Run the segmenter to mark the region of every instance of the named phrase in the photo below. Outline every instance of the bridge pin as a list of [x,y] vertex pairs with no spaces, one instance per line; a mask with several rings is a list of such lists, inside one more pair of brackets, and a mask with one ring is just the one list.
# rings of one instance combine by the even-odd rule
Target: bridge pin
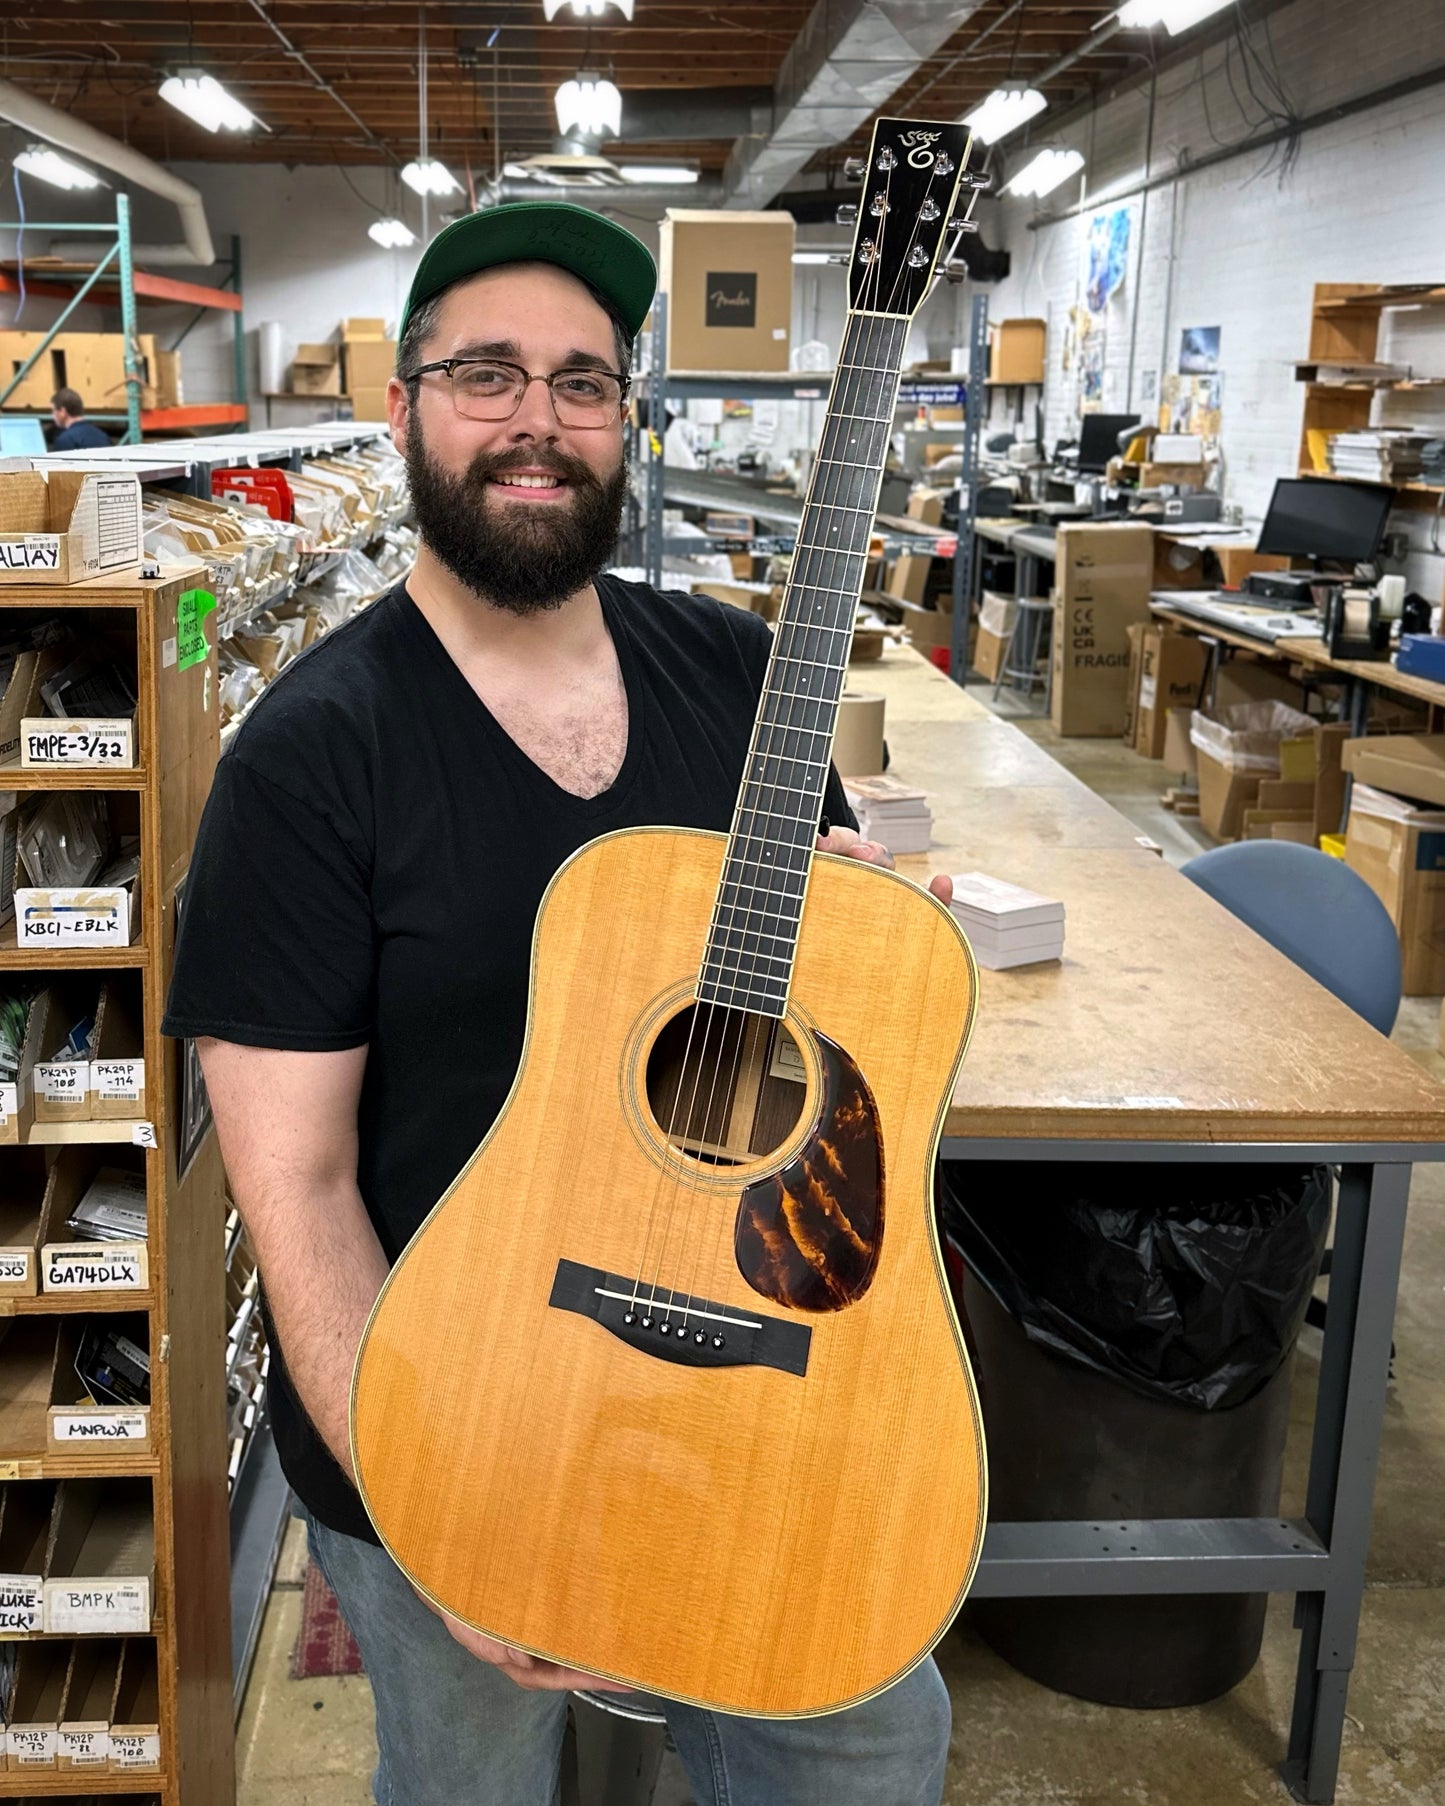
[[712,1344],[715,1349],[721,1350],[725,1346],[724,1337],[720,1334],[713,1336]]
[[707,1341],[706,1333],[702,1331],[698,1331],[694,1333],[694,1342],[701,1347]]
[[641,1320],[641,1327],[649,1330],[653,1327],[654,1319],[650,1316],[644,1315]]

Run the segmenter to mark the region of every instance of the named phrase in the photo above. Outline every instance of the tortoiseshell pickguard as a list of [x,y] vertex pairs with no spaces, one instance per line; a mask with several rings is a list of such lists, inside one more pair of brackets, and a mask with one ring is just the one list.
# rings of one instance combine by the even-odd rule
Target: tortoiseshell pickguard
[[810,1311],[837,1311],[855,1303],[867,1290],[877,1266],[884,1223],[883,1154],[877,1108],[867,1082],[847,1054],[827,1037],[813,1032],[823,1065],[823,1102],[814,1132],[795,1158],[776,1173],[749,1185],[743,1192],[735,1229],[735,1256],[742,1275],[757,1293],[782,1305]]

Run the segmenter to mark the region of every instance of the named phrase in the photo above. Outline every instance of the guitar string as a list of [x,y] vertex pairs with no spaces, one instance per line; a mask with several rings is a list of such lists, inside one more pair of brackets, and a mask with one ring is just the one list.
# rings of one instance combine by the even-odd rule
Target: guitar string
[[[698,1018],[706,1006],[709,1014],[704,1023],[702,1043],[698,1051],[696,1073],[686,1115],[683,1119],[684,1129],[695,1120],[696,1100],[706,1062],[707,1049],[714,1021],[719,1019],[719,1011],[724,1012],[721,1017],[720,1045],[725,1045],[728,1021],[737,1012],[735,1008],[715,1000],[704,1006],[700,994],[696,1002],[683,1057],[683,1064],[679,1075],[677,1096],[674,1101],[673,1130],[676,1126],[677,1106],[686,1083],[686,1077]],[[662,1224],[662,1239],[652,1277],[647,1312],[647,1319],[655,1318],[657,1296],[670,1242],[673,1222],[678,1214],[675,1205],[681,1194],[685,1168],[680,1168],[674,1180],[673,1207],[667,1213]],[[731,860],[731,852],[746,806],[744,801],[747,785],[745,780],[739,791],[729,843],[729,851],[724,860],[724,886],[728,880],[726,876]],[[764,722],[762,709],[755,721],[753,737],[754,745],[749,751],[749,764],[753,755],[760,727],[765,728],[770,738],[777,725],[771,721]],[[713,938],[713,930],[710,924],[708,941],[705,947],[701,973],[706,973]],[[646,1271],[646,1256],[651,1244],[651,1223],[653,1214],[650,1210],[648,1233],[644,1247],[644,1274]],[[712,1091],[708,1106],[704,1113],[702,1125],[704,1131],[711,1112]],[[656,1203],[661,1204],[661,1193],[667,1187],[665,1174]],[[835,376],[835,393],[840,386],[839,378]],[[673,1133],[670,1129],[669,1144],[673,1143]],[[674,1157],[682,1158],[674,1148]],[[688,1297],[696,1296],[695,1292],[690,1291]],[[715,1070],[713,1091],[716,1084]],[[768,686],[765,679],[765,693]]]
[[[845,361],[860,378],[855,387],[861,392],[848,398],[848,412],[857,411],[860,401],[874,389],[888,388],[887,378],[875,382],[879,366],[895,370],[892,386],[896,394],[896,373],[907,336],[908,322],[880,318],[878,313],[863,315],[861,331],[845,333],[845,342],[852,337],[857,348]],[[790,583],[795,584],[799,605],[796,615],[780,622],[770,662],[770,674],[790,658],[807,659],[810,637],[823,638],[815,632],[816,624],[808,618],[807,591],[814,590],[813,611],[823,613],[825,624],[830,610],[816,595],[817,580],[822,568],[810,573],[813,551],[805,547],[802,573],[790,573]],[[870,299],[877,306],[885,236],[891,198],[891,172],[886,172],[883,187],[885,207],[880,220],[875,255],[862,288],[862,300],[865,307]],[[875,492],[886,456],[886,445],[876,458],[847,469],[831,464],[814,466],[827,472],[822,482],[846,487],[848,480],[856,481],[855,500],[861,500],[867,481],[864,472],[876,462]],[[736,1209],[730,1221],[721,1221],[712,1238],[714,1268],[725,1262],[728,1235],[736,1239]],[[787,720],[797,709],[800,697],[786,695],[780,712],[785,733],[792,727]],[[836,719],[837,699],[829,697],[826,678],[819,698],[825,714],[831,708]],[[811,831],[803,848],[803,867],[805,878],[815,851]],[[811,492],[804,513],[805,523],[816,499]],[[824,422],[823,443],[827,446],[831,421]],[[835,596],[831,613],[837,618],[841,613]],[[755,833],[759,805],[752,803]],[[830,555],[825,549],[820,552],[819,564]],[[902,281],[906,265],[900,265],[898,282]],[[787,1033],[785,1018],[779,1020],[779,1027]],[[694,1267],[700,1262],[702,1236]],[[849,323],[850,329],[858,325],[857,315]],[[889,300],[896,301],[897,283]],[[794,935],[800,930],[801,910]],[[840,354],[840,370],[846,359]],[[792,961],[787,966],[791,981]],[[834,386],[841,391],[844,385],[840,382]],[[856,610],[856,595],[850,607]],[[835,411],[830,401],[829,416]],[[870,286],[876,291],[869,297]],[[746,783],[740,797],[746,794]],[[795,949],[796,939],[789,944]],[[881,399],[877,411],[882,412]]]
[[[726,1237],[730,1226],[735,1238],[736,1232],[736,1211],[734,1211],[732,1225],[722,1221],[719,1231],[709,1238],[705,1233],[698,1233],[694,1238],[695,1245],[693,1261],[686,1296],[690,1302],[697,1295],[697,1286],[705,1247],[711,1242],[713,1246],[714,1267],[725,1258]],[[788,636],[788,645],[792,645],[792,639],[800,634],[805,636],[809,630],[805,622],[789,620],[781,625],[770,658],[770,671],[775,670],[786,661],[788,656],[777,643],[785,632]],[[740,1069],[743,1037],[740,1033],[738,1041],[738,1057],[729,1076],[728,1085],[723,1094],[725,1099],[730,1095],[735,1097],[738,1073]],[[710,1115],[718,1076],[715,1071],[708,1106],[704,1113],[704,1122]],[[746,795],[750,784],[750,778],[745,773],[744,782],[739,793],[740,799]],[[765,766],[767,758],[774,755],[769,747],[761,750],[760,756]],[[761,1012],[752,1012],[753,1021],[760,1023],[765,1019]],[[687,1308],[683,1310],[683,1334],[687,1333]],[[784,1033],[788,1032],[783,1021],[778,1019],[778,1030]],[[835,390],[841,390],[846,385],[835,381]],[[865,357],[870,363],[873,353],[865,351]],[[769,723],[769,736],[771,740],[774,724]],[[756,819],[757,807],[756,801],[753,805],[753,814]],[[810,823],[809,844],[813,838],[812,827]],[[765,680],[764,692],[766,697],[769,687]],[[720,1219],[724,1213],[719,1212]]]
[[[850,375],[862,375],[862,388],[868,389],[868,377],[876,373],[881,374],[891,367],[894,372],[893,384],[879,383],[873,386],[881,390],[891,387],[896,395],[898,361],[907,333],[907,320],[881,322],[875,314],[865,321],[862,336],[862,344],[855,347],[853,355],[839,359]],[[778,638],[770,664],[773,670],[788,662],[801,664],[805,662],[818,663],[816,659],[809,661],[808,651],[793,651],[794,642],[805,642],[815,631],[815,623],[809,621],[803,613],[793,618],[787,618],[781,623]],[[768,722],[769,738],[775,729],[781,728],[784,733],[791,731],[794,725],[785,718],[795,711],[796,702],[818,701],[824,708],[836,709],[836,698],[828,696],[826,686],[815,699],[807,697],[800,692],[782,691],[784,705],[780,719]],[[756,799],[749,806],[745,801],[748,789],[777,788],[777,784],[760,786],[750,776],[740,792],[739,814],[750,812],[756,821],[760,805]],[[874,482],[876,487],[886,451],[875,451],[872,458],[850,462],[847,472],[849,478],[861,478],[861,469],[876,461],[879,468]],[[882,240],[888,224],[888,208],[886,204],[879,232],[879,247],[868,276],[865,280],[865,293],[870,280],[876,285],[881,262]],[[692,1274],[686,1296],[690,1300],[697,1296],[696,1280],[704,1245],[700,1237],[697,1242]],[[740,1032],[728,1088],[723,1091],[724,1099],[731,1094],[741,1060],[743,1036]],[[821,453],[817,469],[824,471],[824,485],[827,486],[828,476],[839,464],[837,460],[829,459]],[[825,558],[836,551],[846,557],[857,557],[857,552],[852,549],[817,547],[820,557]],[[703,1114],[704,1124],[710,1119],[718,1073],[715,1069],[708,1105]],[[810,831],[802,849],[805,869],[813,851],[813,835]],[[815,585],[816,578],[805,575],[799,578],[799,590],[805,590]],[[893,299],[906,274],[907,266],[901,264],[895,282]],[[838,502],[836,497],[831,501],[822,501],[818,504],[823,507],[849,506]],[[891,197],[891,178],[884,183],[885,204]],[[737,905],[727,905],[719,898],[719,916],[725,908],[731,912]],[[676,1292],[669,1300],[669,1310],[665,1321],[670,1322],[671,1309],[675,1307]],[[725,1259],[724,1249],[715,1247],[715,1261]],[[885,354],[879,340],[887,341],[892,336],[893,342]],[[760,837],[755,826],[751,835],[734,837],[744,840]],[[806,568],[813,547],[805,546],[804,564]],[[767,757],[775,756],[769,748],[764,750],[762,761],[765,765]],[[827,426],[834,424],[831,420],[825,423],[824,444],[828,445]],[[746,955],[745,946],[737,950],[740,963]],[[801,821],[808,818],[812,812],[806,810],[796,820]],[[688,1309],[684,1307],[682,1313],[685,1334]],[[919,222],[915,221],[910,240],[915,239]],[[847,398],[855,404],[865,397],[858,395]],[[766,688],[774,694],[779,693],[771,682]],[[833,482],[847,486],[843,479],[834,477]],[[864,484],[860,482],[857,493],[860,500]],[[856,412],[856,406],[851,406],[846,410],[850,415]],[[744,941],[751,930],[740,931]],[[727,1225],[722,1224],[719,1233],[725,1235]],[[809,504],[813,505],[817,498],[810,495]],[[876,361],[882,354],[884,361],[881,365]],[[857,319],[849,323],[856,327]],[[844,385],[836,385],[841,392]],[[833,631],[825,626],[824,632]],[[715,917],[714,932],[718,925]],[[753,886],[754,893],[760,887]]]
[[[703,1044],[698,1051],[698,1076],[694,1083],[684,1124],[684,1130],[695,1121],[696,1102],[702,1072],[707,1069],[707,1048],[715,1018],[721,1017],[718,1054],[712,1070],[712,1083],[698,1132],[705,1137],[715,1101],[717,1083],[725,1055],[729,1022],[740,1014],[742,1019],[737,1025],[734,1053],[728,1083],[723,1092],[724,1099],[734,1094],[744,1049],[751,1034],[753,1041],[753,1053],[756,1054],[757,1036],[769,1018],[760,1012],[740,1011],[715,1001],[708,1006],[708,1017],[704,1026]],[[730,837],[729,858],[725,863],[725,890],[727,877],[726,865],[733,863],[734,841],[743,864],[747,863],[746,847],[749,842],[766,837],[767,829],[759,830],[756,825],[759,812],[778,814],[776,803],[770,807],[761,803],[760,792],[771,790],[776,794],[779,790],[799,789],[805,797],[807,793],[802,786],[788,785],[778,778],[769,781],[751,774],[740,792],[738,816],[746,812],[754,818],[750,833]],[[808,652],[796,652],[791,649],[796,641],[807,639],[816,625],[804,618],[784,623],[788,651],[774,647],[774,662],[777,668],[790,662],[803,666],[805,662],[815,666],[822,665],[830,677],[834,670],[827,669],[832,662],[809,657]],[[810,701],[822,704],[822,712],[836,709],[838,698],[828,695],[826,677],[824,687],[816,697],[808,697],[799,692],[782,692],[784,706],[780,718],[767,723],[769,742],[778,731],[786,735],[797,731],[799,724],[786,718],[794,713],[799,701],[806,707]],[[887,327],[902,324],[904,330],[901,338],[906,339],[907,319],[901,322],[891,320],[875,326],[873,320],[868,321],[863,346],[862,369],[849,368],[848,375],[862,375],[862,387],[865,391],[869,386],[867,379],[876,370],[881,375],[887,364],[881,369],[872,362],[881,348],[868,342],[874,333],[880,331],[885,340],[888,335]],[[828,547],[815,543],[804,546],[805,567],[816,552],[819,562],[817,575],[800,579],[800,589],[817,583],[817,579],[822,573],[821,562],[836,554],[844,562],[867,554],[850,547]],[[820,453],[815,469],[822,473],[825,487],[829,486],[827,477],[835,469],[844,468],[849,478],[859,476],[858,464],[851,460],[846,464],[827,455],[829,451],[835,452],[841,447],[829,444],[828,425],[841,426],[841,421],[825,421],[824,444],[825,450]],[[695,1006],[687,1044],[684,1049],[683,1062],[679,1077],[678,1089],[674,1099],[673,1118],[669,1136],[670,1143],[676,1131],[677,1110],[685,1082],[698,1015],[703,1007],[700,996]],[[717,914],[710,929],[704,960],[704,974],[709,963],[713,963],[715,931],[724,912],[734,916],[738,904],[727,904],[720,896]],[[865,296],[870,282],[876,287],[881,264],[882,244],[889,222],[886,208],[881,220],[877,250],[864,285]],[[746,941],[751,933],[756,940],[758,932],[729,924],[723,931],[724,936],[737,935],[744,944],[734,950],[740,968],[747,956]],[[779,754],[769,744],[756,755],[760,766],[765,772],[769,758],[776,758],[780,768],[783,763],[800,763],[800,759],[785,753]],[[659,1252],[659,1262],[650,1305],[650,1313],[655,1310],[657,1286],[665,1254],[666,1243],[670,1240],[671,1220],[665,1225],[664,1246]],[[683,1329],[679,1333],[685,1333],[692,1299],[696,1296],[695,1284],[690,1283],[685,1298],[690,1302],[682,1308]],[[810,832],[802,849],[787,849],[802,851],[804,876],[811,857],[814,835]],[[835,498],[830,501],[816,497],[816,506],[824,510],[849,507]],[[907,264],[900,260],[891,301],[906,278]],[[886,445],[881,451],[875,450],[873,456],[859,461],[864,467],[876,459],[880,468],[885,457],[887,434],[882,434]],[[677,1308],[677,1292],[674,1286],[670,1292],[665,1320],[670,1325],[672,1312]],[[743,888],[733,881],[734,892],[745,889],[755,896],[767,887],[757,882]],[[896,396],[897,364],[894,358],[886,360],[893,365],[894,379],[892,385],[874,384],[880,391],[889,386]],[[857,404],[869,397],[861,394],[850,397],[849,415],[858,413]],[[646,1247],[651,1241],[652,1215],[650,1211],[648,1232],[644,1247],[644,1273]],[[694,1282],[701,1255],[701,1241],[694,1259]],[[749,789],[753,792],[753,800],[745,812],[744,800]],[[891,177],[884,184],[885,201],[890,196]],[[916,239],[918,224],[916,220],[909,239]],[[766,916],[766,911],[749,909],[745,913],[758,913]],[[639,1288],[635,1288],[632,1303],[635,1308]],[[786,943],[786,937],[769,937]],[[879,419],[878,425],[886,425],[886,419]],[[681,1191],[680,1174],[676,1190]],[[799,679],[805,683],[807,672]],[[834,477],[833,482],[838,483],[843,480]],[[901,351],[901,342],[894,349]],[[824,627],[823,632],[834,631]],[[840,392],[845,385],[839,384]]]

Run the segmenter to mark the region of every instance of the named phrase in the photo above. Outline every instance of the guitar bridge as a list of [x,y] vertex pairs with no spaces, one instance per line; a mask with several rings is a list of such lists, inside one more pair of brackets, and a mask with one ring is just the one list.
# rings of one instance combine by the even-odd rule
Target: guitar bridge
[[589,1318],[637,1351],[678,1364],[707,1368],[757,1365],[805,1376],[812,1330],[807,1325],[783,1320],[705,1299],[679,1295],[637,1280],[564,1259],[558,1262],[549,1305]]

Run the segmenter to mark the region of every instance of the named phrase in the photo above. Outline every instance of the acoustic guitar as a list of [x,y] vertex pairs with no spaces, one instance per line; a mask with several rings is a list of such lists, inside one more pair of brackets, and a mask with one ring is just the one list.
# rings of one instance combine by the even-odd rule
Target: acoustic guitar
[[986,1471],[979,1407],[943,1267],[930,1185],[942,1124],[971,1030],[977,971],[949,910],[909,879],[853,859],[814,854],[829,756],[911,319],[931,287],[969,152],[965,127],[883,119],[874,132],[849,268],[849,314],[730,834],[630,828],[589,842],[551,880],[534,931],[526,1045],[509,1099],[486,1139],[390,1272],[358,1350],[351,1404],[352,1451],[363,1499],[383,1543],[420,1591],[461,1620],[513,1646],[650,1692],[729,1712],[790,1717],[842,1709],[889,1687],[923,1659],[954,1617],[973,1576],[983,1535]]

